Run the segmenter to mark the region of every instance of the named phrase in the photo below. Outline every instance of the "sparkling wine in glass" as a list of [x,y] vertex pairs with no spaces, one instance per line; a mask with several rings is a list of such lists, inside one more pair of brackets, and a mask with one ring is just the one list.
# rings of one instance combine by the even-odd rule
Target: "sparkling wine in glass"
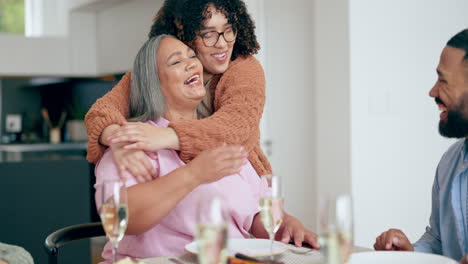
[[342,264],[347,263],[352,252],[353,240],[353,219],[352,200],[350,195],[343,194],[332,198],[328,198],[322,202],[320,213],[320,242],[327,264]]
[[282,223],[283,219],[283,200],[281,188],[281,178],[276,175],[266,175],[261,177],[268,182],[271,187],[271,191],[260,198],[260,212],[261,220],[265,229],[269,235],[270,242],[270,252],[273,256],[273,245],[275,234],[280,227]]
[[225,203],[222,198],[217,196],[213,197],[206,196],[199,199],[197,210],[197,229],[196,238],[198,249],[198,262],[201,264],[216,264],[227,263],[228,255],[227,243],[229,214]]
[[127,191],[124,183],[119,180],[114,181],[108,181],[104,182],[99,185],[101,196],[101,204],[98,209],[102,224],[108,238],[112,245],[112,250],[113,262],[116,263],[116,260],[118,245],[125,233],[127,227],[128,221]]

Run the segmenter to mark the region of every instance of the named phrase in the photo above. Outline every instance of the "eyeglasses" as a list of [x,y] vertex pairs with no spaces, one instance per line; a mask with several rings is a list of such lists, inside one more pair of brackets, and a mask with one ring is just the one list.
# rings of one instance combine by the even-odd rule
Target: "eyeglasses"
[[215,46],[219,40],[220,36],[222,35],[225,41],[228,42],[232,42],[235,40],[237,32],[234,28],[230,28],[228,29],[227,29],[223,32],[212,31],[201,34],[200,36],[202,39],[205,46],[210,47]]

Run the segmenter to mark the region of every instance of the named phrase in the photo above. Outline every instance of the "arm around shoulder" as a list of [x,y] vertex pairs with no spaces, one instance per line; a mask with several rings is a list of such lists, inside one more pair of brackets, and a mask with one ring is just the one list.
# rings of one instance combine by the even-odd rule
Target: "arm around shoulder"
[[88,133],[88,151],[87,158],[89,162],[96,163],[102,156],[106,148],[106,147],[100,144],[100,137],[105,128],[113,124],[122,124],[125,122],[125,118],[128,114],[129,94],[131,82],[131,73],[129,72],[124,75],[119,83],[109,92],[101,98],[96,101],[85,116],[85,123]]
[[265,78],[263,70],[259,62],[253,56],[247,56],[249,57],[236,59],[219,80],[216,87],[214,102],[215,112],[212,116],[201,120],[183,120],[171,122],[170,125],[176,132],[179,139],[179,143],[181,154],[181,158],[186,161],[192,159],[202,151],[208,149],[221,145],[225,143],[233,145],[243,145],[248,152],[258,144],[259,136],[259,126],[265,102]]

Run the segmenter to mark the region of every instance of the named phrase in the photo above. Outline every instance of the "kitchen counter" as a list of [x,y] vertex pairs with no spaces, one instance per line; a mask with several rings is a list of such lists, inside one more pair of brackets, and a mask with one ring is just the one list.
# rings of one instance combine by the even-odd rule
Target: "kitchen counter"
[[71,160],[85,160],[87,144],[85,141],[81,143],[69,143],[51,144],[47,143],[27,144],[6,144],[0,145],[0,163],[22,162],[39,161],[48,161]]
[[0,151],[13,152],[23,152],[44,151],[53,151],[76,150],[86,150],[87,146],[87,142],[79,142],[77,143],[73,142],[68,143],[62,143],[56,144],[46,143],[24,144],[0,144]]

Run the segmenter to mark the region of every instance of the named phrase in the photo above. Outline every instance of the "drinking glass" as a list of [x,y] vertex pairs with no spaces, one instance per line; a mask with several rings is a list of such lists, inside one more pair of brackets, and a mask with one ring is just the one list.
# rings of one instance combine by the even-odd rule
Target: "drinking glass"
[[113,263],[116,263],[116,260],[118,245],[125,233],[128,222],[127,192],[125,184],[119,180],[109,181],[101,183],[98,187],[100,190],[101,205],[98,209],[102,224],[108,238],[112,245],[112,251]]
[[216,264],[227,263],[228,255],[227,243],[228,231],[228,224],[229,218],[228,209],[225,202],[221,196],[204,196],[198,201],[197,212],[197,227],[196,238],[198,249],[198,262],[201,264]]
[[328,198],[323,201],[321,206],[319,223],[320,227],[320,242],[327,264],[340,264],[347,263],[351,254],[353,243],[353,219],[352,200],[350,195],[346,194],[343,194]]
[[270,252],[273,256],[273,245],[275,234],[281,225],[283,220],[283,199],[281,185],[281,180],[280,176],[276,175],[266,175],[262,176],[262,180],[266,180],[271,187],[271,192],[267,193],[260,197],[260,212],[261,220],[265,229],[269,235],[270,243]]

